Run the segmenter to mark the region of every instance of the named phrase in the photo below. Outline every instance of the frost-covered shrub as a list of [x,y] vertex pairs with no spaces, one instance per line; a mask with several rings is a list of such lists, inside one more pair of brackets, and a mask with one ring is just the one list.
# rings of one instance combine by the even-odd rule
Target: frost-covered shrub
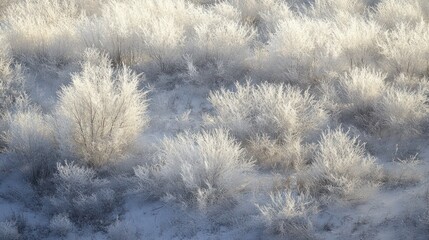
[[[64,164],[57,164],[57,172],[54,176],[54,181],[56,190],[54,195],[49,198],[47,209],[52,215],[67,216],[72,222],[80,226],[84,224],[90,224],[96,226],[102,226],[114,220],[111,214],[119,200],[117,194],[109,186],[109,181],[104,179],[100,179],[96,177],[96,173],[93,169],[79,166],[74,163],[69,163],[65,162]],[[65,218],[60,225],[64,225],[70,226]]]
[[[212,0],[194,0],[191,2],[197,2],[201,4],[207,4],[207,6],[211,6],[210,10],[213,10],[215,13],[238,22],[243,22],[243,23],[263,28],[266,24],[265,17],[271,18],[268,14],[274,14],[273,19],[278,17],[278,13],[282,11],[287,11],[287,6],[286,1],[280,0],[249,0],[245,1],[235,0],[222,1]],[[268,23],[273,24],[271,21]]]
[[242,71],[247,69],[246,61],[251,55],[251,44],[255,36],[255,31],[251,27],[232,21],[217,17],[213,17],[205,22],[199,24],[194,27],[195,32],[191,39],[187,44],[187,53],[190,54],[193,64],[199,68],[209,68],[213,66],[217,69],[215,73],[224,79],[230,79],[234,77],[242,77],[241,75]]
[[231,2],[227,1],[220,1],[222,2],[217,2],[217,3],[210,6],[209,10],[225,19],[234,21],[238,22],[241,18],[241,14],[240,10],[235,7]]
[[387,63],[392,69],[398,73],[406,73],[410,75],[414,74],[421,75],[423,74],[428,75],[429,59],[429,29],[428,24],[424,22],[420,22],[413,27],[406,24],[400,24],[391,31],[385,33],[384,37],[379,40],[378,44],[382,54],[386,59]]
[[[189,59],[204,72],[211,72],[206,75],[218,74],[223,78],[239,76],[238,70],[246,69],[246,60],[251,54],[251,44],[255,35],[254,29],[246,25],[241,24],[236,17],[228,18],[229,13],[221,12],[215,8],[205,8],[183,0],[177,1],[134,0],[126,2],[116,1],[103,5],[101,17],[97,18],[86,18],[79,29],[84,44],[88,47],[94,47],[108,54],[115,63],[133,65],[144,67],[149,74],[161,72],[170,74],[179,71],[183,71],[186,67],[185,59]],[[229,5],[223,2],[220,7]]]
[[262,8],[260,11],[259,15],[262,20],[260,21],[262,22],[260,27],[259,28],[262,33],[260,34],[270,35],[267,33],[271,32],[275,32],[277,25],[283,21],[284,19],[293,17],[294,15],[293,11],[292,11],[290,5],[283,1],[275,1],[267,0],[269,7],[267,8]]
[[[140,15],[133,10],[113,5],[105,9],[101,18],[95,20],[85,21],[82,32],[84,41],[88,47],[95,47],[108,53],[114,62],[118,64],[137,64],[144,65],[154,61],[162,71],[169,71],[175,67],[181,59],[183,44],[183,29],[175,23],[173,19],[169,18],[154,18],[143,13]],[[133,5],[124,5],[129,8]],[[145,8],[139,9],[144,10]]]
[[388,28],[392,28],[399,24],[403,24],[403,23],[415,25],[416,24],[423,20],[424,15],[424,11],[421,7],[418,0],[384,0],[377,4],[376,8],[376,12],[374,15],[374,19],[382,25]]
[[59,103],[56,114],[57,134],[57,140],[65,156],[72,156],[84,161],[89,165],[98,166],[117,160],[126,155],[129,148],[147,123],[145,94],[138,89],[139,81],[139,76],[134,73],[126,67],[116,71],[111,67],[111,63],[107,56],[103,55],[89,49],[86,53],[86,60],[82,67],[82,72],[73,75],[71,85],[63,87],[59,96]]
[[332,31],[334,25],[326,21],[311,19],[307,17],[295,17],[293,18],[287,18],[279,23],[274,33],[271,34],[267,45],[256,61],[254,68],[256,72],[266,79],[283,82],[286,81],[303,85],[311,84],[319,78],[323,78],[329,71],[332,66],[332,54],[327,44],[332,41]]
[[307,2],[311,2],[310,6],[305,9],[307,14],[315,17],[322,18],[331,18],[337,14],[345,13],[349,14],[360,15],[364,14],[371,0],[315,0]]
[[142,42],[139,42],[135,34],[123,26],[122,31],[117,30],[121,24],[115,22],[116,19],[111,16],[112,24],[106,24],[103,17],[93,19],[89,18],[82,23],[81,30],[81,38],[85,44],[85,47],[95,48],[102,52],[107,53],[110,58],[118,65],[125,64],[129,65],[138,62],[140,57],[143,58],[142,49]]
[[35,184],[40,180],[50,175],[55,167],[56,155],[56,146],[54,138],[54,132],[48,116],[43,114],[37,107],[29,107],[26,109],[21,109],[14,113],[8,115],[6,119],[7,130],[4,136],[4,138],[8,151],[16,155],[17,159],[21,161],[21,165],[25,174],[27,175],[29,181]]
[[335,195],[348,198],[362,198],[360,189],[369,188],[375,186],[380,179],[381,175],[380,168],[375,162],[375,158],[366,153],[364,145],[354,137],[349,136],[349,133],[337,128],[336,130],[330,130],[323,134],[313,163],[309,170],[298,175],[298,186],[308,190],[315,195]]
[[393,82],[395,87],[401,88],[403,89],[414,90],[414,91],[418,90],[422,90],[427,92],[429,89],[429,81],[427,77],[420,77],[418,76],[401,73],[394,78]]
[[265,135],[258,135],[251,138],[246,147],[246,149],[250,155],[254,157],[258,164],[260,166],[264,168],[271,168],[277,170],[288,170],[292,169],[299,170],[306,166],[311,160],[315,148],[314,144],[303,143],[302,138],[290,137],[283,139],[273,139]]
[[309,140],[321,129],[328,123],[328,115],[323,108],[322,104],[316,100],[308,91],[302,91],[294,87],[275,84],[262,83],[261,85],[253,86],[248,83],[245,85],[236,84],[236,91],[221,90],[210,94],[209,99],[215,109],[215,116],[207,118],[213,125],[229,129],[233,135],[240,140],[245,142],[249,151],[262,166],[269,166],[274,167],[278,166],[299,168],[308,161],[309,147],[301,144]]
[[223,61],[226,63],[234,63],[238,61],[241,61],[247,57],[250,51],[250,42],[254,35],[254,33],[251,28],[234,22],[220,19],[215,19],[210,22],[201,24],[195,27],[195,38],[191,44],[191,48],[195,48],[194,52],[190,52],[193,54],[197,65],[200,61],[205,62],[210,62]]
[[9,130],[6,132],[5,137],[7,143],[8,149],[27,159],[32,159],[42,156],[46,157],[48,153],[51,154],[53,139],[53,132],[47,120],[47,116],[41,113],[40,110],[35,107],[31,107],[28,109],[23,109],[11,114],[7,117]]
[[250,136],[258,133],[267,135],[275,139],[293,135],[306,136],[310,135],[327,124],[328,116],[324,110],[322,104],[315,99],[308,91],[302,91],[298,88],[277,84],[264,83],[255,86],[248,83],[244,85],[236,84],[236,91],[223,90],[210,93],[209,100],[215,109],[216,113],[212,120],[215,124],[228,129],[237,137],[241,140],[245,140]]
[[62,64],[67,63],[76,58],[78,53],[81,49],[79,47],[79,42],[75,27],[79,19],[81,14],[74,1],[50,0],[25,0],[12,5],[7,9],[5,19],[5,35],[10,45],[12,55],[21,59],[28,61],[34,60],[58,64]]
[[21,66],[17,64],[12,64],[11,60],[4,58],[0,56],[0,119],[3,114],[13,106],[17,99],[25,97],[24,83],[25,81],[22,73]]
[[64,236],[65,236],[74,228],[74,224],[72,223],[67,215],[63,214],[57,214],[52,217],[49,224],[50,231],[57,235]]
[[340,86],[342,90],[342,94],[344,99],[346,103],[350,105],[350,109],[363,113],[368,111],[372,111],[374,106],[379,100],[382,96],[386,88],[384,81],[387,76],[386,74],[365,67],[363,68],[354,68],[348,73],[344,74],[340,81]]
[[139,32],[142,39],[144,39],[144,50],[151,59],[151,60],[155,62],[161,71],[166,72],[172,72],[181,66],[184,45],[185,37],[184,32],[184,28],[178,25],[173,19],[165,18],[161,18],[148,22],[145,26],[140,28]]
[[313,233],[313,229],[310,217],[316,210],[313,199],[303,194],[299,195],[293,193],[289,191],[286,192],[279,192],[270,194],[271,201],[267,205],[259,206],[258,207],[264,220],[268,230],[274,234],[278,234],[283,236],[287,236],[293,239],[314,239]]
[[197,22],[204,22],[203,18],[206,14],[200,9],[189,3],[182,0],[176,1],[171,0],[163,1],[147,0],[141,1],[137,0],[127,1],[128,2],[116,1],[110,2],[103,7],[101,17],[94,19],[88,18],[81,27],[81,36],[84,42],[87,47],[94,47],[108,54],[115,63],[124,63],[129,65],[150,66],[154,64],[162,71],[170,72],[182,66],[184,63],[181,58],[184,53],[184,46],[185,36],[187,36]]
[[168,138],[163,141],[159,155],[159,162],[157,167],[153,169],[143,166],[139,166],[134,169],[139,184],[151,194],[158,195],[158,197],[166,197],[182,203],[190,207],[197,207],[203,211],[212,206],[233,203],[238,200],[241,193],[249,188],[248,186],[253,169],[253,164],[250,160],[245,158],[243,150],[227,132],[223,130],[216,130],[211,132],[204,132],[195,134],[187,133],[182,134],[174,138]]
[[262,20],[260,15],[261,13],[262,12],[268,8],[272,7],[278,1],[274,0],[252,0],[246,1],[232,0],[231,3],[240,13],[241,15],[241,19],[245,22],[253,24],[257,24]]
[[[8,113],[17,109],[21,102],[26,102],[25,81],[23,74],[23,70],[19,64],[13,62],[8,56],[9,52],[8,45],[5,40],[3,35],[0,32],[0,134],[1,136],[3,132],[7,131],[7,117]],[[1,151],[5,148],[5,144],[4,140],[0,135],[0,151]]]
[[375,104],[375,117],[378,121],[381,133],[390,134],[398,134],[404,136],[417,134],[422,132],[428,120],[429,113],[428,98],[425,92],[421,89],[413,90],[401,89],[394,87],[390,87],[383,95],[381,99]]
[[[346,67],[362,67],[366,65],[376,65],[377,60],[380,58],[379,53],[379,49],[375,43],[381,33],[381,27],[373,22],[361,17],[355,17],[349,16],[346,21],[342,19],[336,23],[336,27],[334,29],[333,27],[334,39],[331,46],[337,50],[339,55],[336,64],[341,66],[342,64],[346,63]],[[341,68],[337,67],[337,71],[341,71]]]
[[260,28],[263,28],[267,26],[273,26],[274,21],[270,21],[266,22],[267,19],[273,20],[277,18],[281,15],[284,17],[290,14],[289,8],[286,2],[281,0],[251,0],[245,1],[235,0],[231,0],[230,3],[233,6],[238,10],[241,16],[241,21],[254,25]]

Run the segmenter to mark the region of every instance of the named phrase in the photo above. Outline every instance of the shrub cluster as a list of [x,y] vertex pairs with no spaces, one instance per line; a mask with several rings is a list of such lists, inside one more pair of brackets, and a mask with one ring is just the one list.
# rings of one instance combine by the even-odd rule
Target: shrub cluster
[[299,167],[300,163],[304,162],[305,148],[302,144],[307,140],[311,140],[322,128],[328,124],[328,114],[324,109],[322,103],[318,101],[307,91],[303,91],[296,87],[274,84],[265,83],[254,86],[249,83],[243,85],[237,83],[235,91],[222,90],[210,93],[209,100],[212,104],[216,112],[214,116],[209,119],[212,124],[228,129],[241,141],[250,143],[250,149],[260,162],[272,162],[272,165],[291,166]]
[[275,234],[279,234],[285,236],[295,239],[314,239],[313,231],[313,227],[309,217],[317,210],[314,206],[314,202],[310,197],[303,195],[297,195],[289,192],[283,192],[271,193],[270,196],[271,201],[266,205],[258,207],[267,226],[268,230]]
[[59,234],[64,234],[68,231],[73,228],[73,223],[83,227],[86,224],[90,224],[96,227],[100,227],[108,225],[114,221],[112,214],[119,202],[119,198],[115,191],[109,188],[109,180],[97,178],[95,170],[85,167],[78,166],[74,163],[69,163],[65,162],[64,164],[57,163],[57,171],[54,176],[55,190],[54,195],[48,198],[47,208],[49,213],[53,215],[51,222],[51,228]]
[[308,170],[298,174],[297,181],[299,188],[307,190],[315,195],[325,195],[329,196],[334,195],[352,198],[359,198],[363,197],[361,189],[371,186],[375,186],[381,181],[381,175],[380,166],[375,162],[375,158],[366,153],[364,145],[354,137],[349,136],[349,134],[340,129],[330,130],[323,134],[316,153],[314,162]]
[[176,138],[164,140],[158,157],[159,161],[154,169],[146,166],[139,166],[134,169],[138,182],[149,194],[180,202],[189,207],[197,207],[202,210],[205,211],[216,205],[228,206],[230,204],[235,204],[242,192],[248,190],[249,184],[251,180],[253,169],[253,163],[245,157],[243,150],[237,142],[231,137],[227,131],[221,130],[216,130],[209,132],[204,132],[195,134],[185,133],[180,135]]

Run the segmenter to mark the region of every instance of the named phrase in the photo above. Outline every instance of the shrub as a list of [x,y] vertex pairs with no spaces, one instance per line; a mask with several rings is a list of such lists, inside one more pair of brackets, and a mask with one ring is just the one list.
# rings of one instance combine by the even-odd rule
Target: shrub
[[187,1],[161,1],[148,0],[140,1],[134,0],[130,2],[111,2],[104,5],[101,16],[95,19],[87,17],[81,26],[81,37],[86,47],[94,47],[107,53],[115,63],[133,65],[146,68],[150,75],[159,73],[159,71],[170,74],[179,71],[183,71],[186,67],[185,56],[205,72],[211,72],[205,75],[219,74],[221,78],[232,78],[238,76],[237,70],[246,70],[245,60],[251,55],[251,44],[255,36],[255,31],[249,26],[240,24],[236,19],[228,19],[221,13],[212,9],[197,6]]
[[261,26],[259,28],[264,35],[261,37],[268,37],[269,33],[271,33],[275,31],[278,24],[282,22],[285,19],[294,17],[294,13],[291,8],[291,7],[287,2],[281,1],[274,1],[268,0],[264,6],[268,7],[261,9],[259,15],[261,19]]
[[[245,159],[243,150],[227,132],[222,130],[217,130],[210,132],[204,132],[196,134],[186,133],[180,135],[176,138],[164,140],[159,155],[159,166],[154,170],[150,171],[147,167],[139,166],[134,169],[137,179],[142,186],[152,185],[158,196],[172,198],[190,207],[197,207],[204,211],[215,205],[219,205],[223,206],[228,203],[235,203],[238,199],[242,191],[248,189],[248,185],[252,171],[253,163],[249,160]],[[154,180],[157,184],[153,185]]]
[[393,84],[396,87],[402,89],[407,89],[412,91],[416,91],[420,90],[424,91],[428,91],[429,87],[429,82],[427,78],[426,77],[422,77],[404,74],[405,73],[402,73],[394,77]]
[[147,120],[145,113],[147,107],[145,97],[145,93],[138,90],[139,76],[125,67],[117,71],[111,68],[111,62],[107,57],[89,49],[86,53],[86,61],[83,65],[83,71],[73,76],[71,85],[63,87],[59,96],[59,103],[56,114],[57,120],[57,139],[61,148],[66,155],[76,157],[93,166],[99,166],[112,161],[116,161],[125,155],[142,129],[146,126]]
[[424,13],[418,2],[413,0],[412,1],[406,0],[384,0],[377,4],[376,8],[376,12],[374,16],[375,20],[379,22],[382,25],[388,28],[393,28],[399,24],[410,24],[414,25],[418,23],[423,20]]
[[11,108],[17,100],[17,99],[21,98],[25,96],[24,83],[25,81],[22,73],[21,66],[17,64],[12,64],[11,60],[4,58],[0,57],[0,118],[6,112],[11,109]]
[[343,97],[346,103],[351,105],[351,109],[359,112],[364,113],[369,111],[372,112],[374,106],[382,96],[386,88],[384,81],[386,79],[387,75],[377,71],[365,67],[363,68],[354,68],[348,73],[344,74],[340,81],[340,85],[343,92]]
[[375,186],[380,180],[381,175],[380,168],[376,163],[374,158],[366,153],[364,145],[354,137],[349,136],[349,132],[345,132],[340,129],[330,130],[323,134],[317,151],[316,152],[314,162],[308,171],[303,174],[299,173],[298,178],[298,186],[308,190],[315,195],[335,195],[348,198],[361,198],[359,190],[365,188]]
[[378,44],[382,54],[391,68],[398,73],[405,73],[409,75],[424,75],[422,74],[428,75],[429,49],[429,32],[427,23],[421,22],[413,27],[403,23],[398,25],[391,31],[385,33],[384,37],[380,39]]
[[307,91],[302,91],[295,87],[287,86],[280,84],[272,84],[264,83],[260,85],[253,86],[248,83],[245,85],[236,84],[236,91],[229,91],[224,89],[210,94],[209,99],[215,110],[216,114],[213,118],[214,123],[230,130],[238,139],[243,140],[247,139],[252,135],[259,134],[265,134],[275,139],[298,135],[306,137],[313,134],[327,123],[328,117],[327,113],[323,110],[323,106]]
[[314,150],[314,144],[303,143],[302,139],[298,137],[289,137],[285,139],[273,139],[265,135],[259,135],[251,138],[246,148],[249,154],[254,157],[260,167],[269,168],[276,170],[301,170],[311,161]]
[[375,112],[374,114],[379,123],[379,127],[382,134],[397,134],[403,136],[418,134],[422,132],[428,116],[429,114],[428,99],[426,94],[422,89],[414,90],[401,89],[394,87],[390,87],[383,95],[381,99],[375,104]]
[[[0,48],[0,153],[6,147],[5,139],[1,135],[7,131],[8,119],[8,114],[14,111],[19,108],[18,106],[23,103],[27,101],[27,98],[25,90],[25,80],[23,76],[22,70],[20,65],[12,63],[12,60],[7,57],[7,48]],[[0,37],[0,45],[5,44],[3,41],[1,34]]]
[[12,55],[26,61],[39,61],[57,64],[64,64],[69,62],[76,58],[80,49],[75,27],[81,15],[79,10],[73,1],[50,0],[26,0],[12,5],[7,9],[5,19],[6,25],[5,35],[10,45]]
[[279,234],[283,236],[287,236],[293,239],[314,239],[314,236],[312,232],[313,227],[309,218],[316,209],[314,206],[314,201],[306,195],[298,195],[288,191],[283,193],[279,192],[270,194],[271,201],[267,205],[259,206],[258,207],[269,231],[275,234]]
[[311,141],[315,134],[328,123],[328,115],[324,110],[322,104],[316,100],[308,91],[302,91],[295,87],[264,83],[260,85],[253,86],[248,83],[244,85],[236,84],[236,92],[228,91],[223,89],[217,92],[211,92],[209,99],[216,112],[215,116],[207,119],[214,125],[229,129],[233,135],[246,144],[247,149],[257,160],[262,166],[278,167],[276,166],[300,168],[308,161],[308,154],[311,149],[309,145],[303,145],[306,141]]
[[327,46],[329,42],[332,42],[332,30],[334,26],[330,23],[326,21],[311,19],[307,17],[295,17],[285,19],[279,23],[274,33],[269,36],[269,41],[263,52],[256,61],[255,71],[266,79],[283,82],[285,81],[306,86],[313,83],[320,78],[324,78],[332,66],[332,54]]
[[238,22],[241,20],[241,13],[239,9],[230,2],[228,1],[221,1],[223,2],[218,2],[210,7],[209,10],[225,19],[233,21]]
[[378,39],[382,32],[382,28],[373,21],[369,21],[362,17],[347,16],[347,20],[341,19],[342,18],[336,20],[336,25],[333,29],[334,38],[332,42],[332,48],[337,49],[339,56],[336,57],[337,62],[335,63],[340,67],[336,67],[337,71],[341,73],[342,69],[340,66],[345,65],[344,69],[356,67],[363,67],[366,65],[376,65],[380,57],[379,50],[376,44],[374,44]]
[[23,109],[19,110],[15,113],[9,114],[7,118],[7,130],[4,136],[8,151],[15,154],[22,164],[23,170],[27,176],[29,181],[34,184],[47,177],[52,173],[56,160],[56,146],[54,138],[54,131],[49,121],[49,117],[41,113],[37,107],[30,107],[27,109]]
[[277,15],[280,13],[285,13],[289,12],[287,3],[285,1],[273,0],[252,0],[246,1],[232,0],[231,3],[241,14],[241,21],[258,26],[259,27],[263,27],[267,23],[263,21],[270,15]]
[[[49,198],[48,207],[50,213],[56,216],[63,218],[68,215],[70,220],[79,226],[86,224],[90,224],[97,227],[107,225],[113,221],[111,214],[119,200],[115,192],[109,186],[109,181],[97,178],[96,173],[93,169],[79,166],[74,163],[69,163],[65,162],[64,164],[57,163],[57,172],[54,176],[55,190],[55,194]],[[56,223],[63,225],[59,228],[71,227],[66,218]]]
[[[232,21],[217,19],[215,19],[207,23],[201,24],[195,27],[195,33],[196,35],[194,41],[191,46],[196,48],[195,54],[198,54],[195,57],[197,63],[201,62],[219,61],[232,62],[241,61],[246,58],[250,51],[249,44],[254,35],[254,31],[244,25],[240,25]],[[234,49],[235,54],[230,53]]]
[[331,18],[341,14],[354,15],[363,15],[367,9],[372,0],[315,0],[313,1],[307,1],[311,3],[308,7],[304,8],[304,12],[309,15],[314,17],[321,18]]
[[170,72],[184,64],[181,58],[184,53],[185,36],[187,36],[197,22],[204,22],[203,16],[207,15],[194,5],[184,1],[174,1],[170,0],[161,2],[153,0],[146,0],[142,1],[135,0],[124,3],[120,1],[113,1],[103,6],[101,17],[94,19],[88,18],[81,27],[81,36],[84,42],[87,47],[93,47],[109,54],[110,58],[116,63],[149,67],[155,63],[159,70],[166,72]]
[[190,42],[188,42],[187,53],[189,53],[195,65],[199,68],[208,68],[215,67],[216,69],[215,74],[219,75],[222,79],[230,80],[236,77],[242,77],[241,74],[243,71],[247,70],[246,61],[251,55],[251,44],[255,36],[255,32],[252,28],[224,18],[213,17],[198,25],[196,25],[194,29],[195,33],[191,38]]
[[164,72],[172,72],[181,66],[184,45],[185,38],[184,33],[184,28],[178,25],[173,19],[162,18],[150,21],[146,26],[140,28],[140,34],[142,39],[144,39],[144,50],[153,61],[155,61],[160,70]]

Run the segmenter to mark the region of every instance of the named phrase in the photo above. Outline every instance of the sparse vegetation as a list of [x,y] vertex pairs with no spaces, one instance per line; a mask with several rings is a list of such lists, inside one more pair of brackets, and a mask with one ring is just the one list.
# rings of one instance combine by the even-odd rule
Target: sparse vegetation
[[425,0],[0,0],[0,239],[114,239],[361,239],[426,239],[428,234],[427,219],[421,220],[429,173],[428,151],[429,115],[429,1]]

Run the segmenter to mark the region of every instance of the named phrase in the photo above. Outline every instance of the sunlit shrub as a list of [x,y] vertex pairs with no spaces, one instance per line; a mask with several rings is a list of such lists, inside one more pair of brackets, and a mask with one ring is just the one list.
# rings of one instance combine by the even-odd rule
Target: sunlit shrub
[[212,206],[235,204],[242,192],[248,190],[250,186],[248,186],[253,170],[253,163],[244,156],[243,150],[227,132],[222,130],[216,130],[216,131],[193,134],[188,133],[182,134],[174,138],[164,139],[159,155],[159,162],[157,166],[151,169],[146,166],[139,166],[134,169],[139,183],[148,194],[158,195],[158,197],[166,197],[182,203],[190,207],[197,207],[204,212]]
[[279,192],[270,194],[271,201],[267,205],[259,206],[258,207],[269,231],[270,231],[274,234],[278,234],[284,236],[288,236],[295,239],[313,239],[313,227],[309,218],[315,211],[314,201],[310,197],[303,195],[298,195],[288,191],[283,193]]
[[366,197],[360,195],[360,189],[375,187],[381,178],[380,168],[376,163],[375,158],[366,153],[364,145],[357,138],[349,136],[349,133],[337,128],[336,130],[330,130],[323,134],[317,151],[315,155],[315,159],[308,171],[298,174],[298,185],[303,189],[307,189],[314,195],[337,196],[348,198],[357,199]]
[[111,63],[107,56],[100,54],[96,51],[88,50],[86,54],[86,59],[82,72],[73,75],[71,85],[63,87],[59,96],[59,103],[56,114],[57,134],[57,140],[64,155],[71,156],[83,161],[92,166],[99,166],[119,159],[127,154],[127,150],[147,124],[148,120],[145,114],[147,106],[145,98],[145,93],[139,90],[139,76],[125,67],[117,71],[112,68]]

